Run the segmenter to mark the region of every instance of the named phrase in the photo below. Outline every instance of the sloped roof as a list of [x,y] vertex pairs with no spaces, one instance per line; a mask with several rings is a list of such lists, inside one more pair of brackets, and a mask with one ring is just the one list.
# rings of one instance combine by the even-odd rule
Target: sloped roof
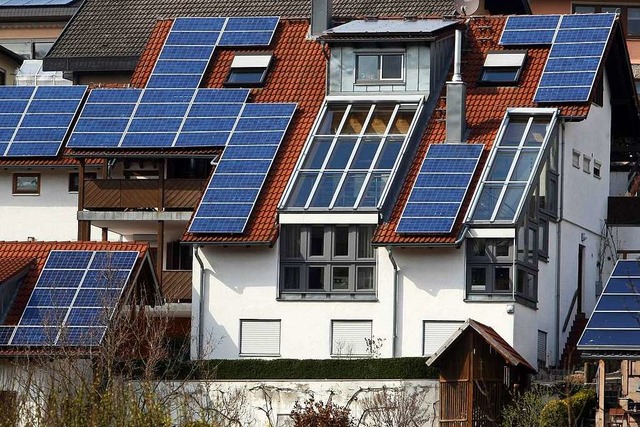
[[114,250],[139,251],[138,264],[136,268],[140,268],[141,261],[146,256],[148,249],[148,243],[88,242],[0,242],[0,266],[4,260],[17,259],[26,259],[34,261],[34,267],[30,270],[21,286],[4,323],[6,325],[16,325],[22,314],[47,259],[49,252],[53,250],[85,250],[90,251],[105,250],[116,251]]
[[18,274],[23,272],[30,267],[30,265],[34,262],[34,258],[24,257],[12,257],[8,258],[0,258],[0,285],[9,280],[17,276]]
[[462,336],[468,329],[475,331],[479,335],[511,365],[517,367],[523,367],[533,373],[537,372],[526,360],[492,328],[472,319],[468,319],[426,362],[428,366],[437,365],[439,360],[447,351],[451,347],[457,342],[458,338]]

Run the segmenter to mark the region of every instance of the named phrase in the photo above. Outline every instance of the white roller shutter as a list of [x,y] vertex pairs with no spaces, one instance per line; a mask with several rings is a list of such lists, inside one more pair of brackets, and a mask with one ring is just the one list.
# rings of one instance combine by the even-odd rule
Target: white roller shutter
[[425,356],[433,355],[451,336],[462,324],[464,322],[454,321],[425,321],[424,324],[424,340],[423,338],[424,347],[423,351]]
[[366,343],[365,339],[372,339],[372,321],[340,321],[334,320],[332,323],[332,343],[331,354],[338,356],[366,356],[370,355]]
[[241,320],[241,324],[240,355],[270,356],[279,356],[280,352],[280,320]]

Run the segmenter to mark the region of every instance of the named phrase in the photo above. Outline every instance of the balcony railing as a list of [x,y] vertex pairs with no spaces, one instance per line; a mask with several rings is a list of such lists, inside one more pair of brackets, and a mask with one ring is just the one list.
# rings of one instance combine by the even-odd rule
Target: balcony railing
[[82,208],[90,210],[107,210],[112,209],[116,210],[133,209],[195,209],[205,183],[204,179],[168,179],[164,181],[163,193],[161,198],[160,180],[154,179],[97,179],[84,181],[84,202]]
[[192,270],[162,270],[162,287],[163,295],[166,300],[171,302],[191,300],[192,276]]
[[612,225],[640,225],[640,197],[635,197],[613,196],[608,198],[607,224]]

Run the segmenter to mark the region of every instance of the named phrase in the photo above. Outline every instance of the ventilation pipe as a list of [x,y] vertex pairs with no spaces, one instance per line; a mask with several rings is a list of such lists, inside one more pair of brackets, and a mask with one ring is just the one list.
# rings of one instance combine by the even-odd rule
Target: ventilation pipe
[[456,29],[455,34],[454,69],[454,73],[451,81],[447,82],[447,100],[446,123],[446,141],[452,143],[463,143],[466,130],[466,84],[462,81],[461,68],[462,46],[462,29]]
[[311,22],[310,35],[313,37],[317,37],[321,35],[332,26],[332,0],[311,0]]

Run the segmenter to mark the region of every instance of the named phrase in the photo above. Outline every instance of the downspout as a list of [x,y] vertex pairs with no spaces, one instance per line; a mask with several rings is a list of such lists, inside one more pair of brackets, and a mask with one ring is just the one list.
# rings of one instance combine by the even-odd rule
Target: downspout
[[386,247],[388,254],[389,258],[392,264],[394,270],[393,289],[393,319],[392,324],[393,326],[392,346],[392,357],[395,358],[397,353],[396,351],[398,338],[397,327],[398,323],[397,319],[398,311],[397,303],[398,305],[398,281],[399,269],[392,252],[392,248],[389,246]]
[[555,333],[556,337],[555,342],[555,353],[557,361],[560,362],[560,328],[561,310],[560,295],[561,291],[560,287],[561,277],[561,258],[562,254],[561,245],[562,239],[561,226],[563,217],[564,183],[565,142],[564,133],[565,127],[564,120],[560,119],[560,150],[559,169],[560,180],[558,193],[559,207],[557,231],[557,253],[556,257],[557,261],[556,270],[556,306]]
[[204,291],[205,269],[204,264],[202,260],[199,255],[200,250],[203,245],[194,245],[194,254],[197,261],[200,267],[199,311],[198,314],[198,333],[197,358],[202,360],[204,351],[203,341],[204,337],[204,327],[203,322],[204,314]]

